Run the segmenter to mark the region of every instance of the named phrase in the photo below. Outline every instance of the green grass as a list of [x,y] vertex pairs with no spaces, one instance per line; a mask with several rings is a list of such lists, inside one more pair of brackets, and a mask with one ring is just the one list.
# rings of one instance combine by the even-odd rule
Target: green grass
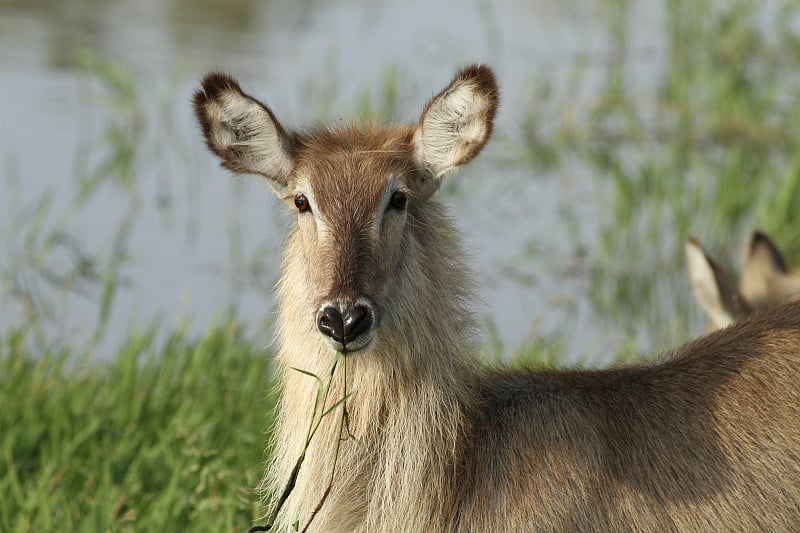
[[229,320],[193,342],[177,331],[156,347],[154,331],[133,336],[109,364],[92,364],[66,350],[31,355],[25,348],[24,334],[8,331],[1,340],[0,361],[0,530],[6,532],[43,531],[245,531],[262,513],[254,490],[262,474],[265,457],[265,437],[271,407],[269,357],[264,349],[254,346],[234,320]]

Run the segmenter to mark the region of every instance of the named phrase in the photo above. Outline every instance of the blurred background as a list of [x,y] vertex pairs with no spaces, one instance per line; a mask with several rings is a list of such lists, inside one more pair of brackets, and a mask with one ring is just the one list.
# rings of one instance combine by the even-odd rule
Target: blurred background
[[[220,520],[211,530],[235,529],[259,512],[252,492],[263,456],[269,347],[274,319],[272,287],[277,279],[286,212],[257,178],[230,177],[204,148],[190,109],[191,94],[206,71],[221,70],[236,75],[245,90],[269,104],[286,126],[377,116],[396,121],[416,121],[426,101],[465,63],[486,62],[496,70],[503,94],[494,139],[475,162],[447,181],[443,192],[472,252],[483,301],[485,356],[491,360],[518,358],[558,365],[605,365],[668,349],[701,332],[703,320],[690,295],[682,247],[691,232],[731,271],[738,269],[747,235],[757,227],[770,232],[793,264],[800,248],[800,226],[795,208],[800,192],[800,1],[625,0],[321,1],[305,0],[0,0],[0,338],[0,402],[10,406],[1,425],[0,491],[18,495],[0,506],[0,530],[44,530],[55,515],[87,531],[201,520],[205,513]],[[63,467],[65,458],[98,438],[109,447],[89,448],[83,470]],[[63,487],[87,496],[74,506],[51,496]],[[192,485],[196,501],[179,492],[165,504],[165,487]],[[249,434],[233,444],[239,433],[213,421],[248,425]],[[143,446],[159,458],[155,467],[142,453]],[[237,486],[232,504],[220,494]],[[100,415],[93,403],[106,402],[108,413]]]
[[507,355],[531,343],[557,343],[569,361],[604,361],[623,344],[636,351],[665,347],[698,332],[698,317],[683,272],[682,244],[690,230],[731,263],[752,226],[764,227],[791,242],[797,174],[795,113],[797,109],[798,16],[793,3],[666,2],[488,1],[457,3],[198,1],[63,1],[0,2],[0,64],[3,70],[2,170],[0,223],[3,323],[35,327],[39,341],[84,345],[101,359],[111,357],[130,329],[153,325],[203,332],[220,312],[233,312],[267,342],[273,315],[271,289],[276,279],[285,213],[258,179],[229,177],[203,148],[188,102],[202,74],[212,69],[233,73],[247,90],[269,103],[284,123],[295,125],[375,115],[398,121],[416,121],[424,103],[466,62],[486,62],[496,68],[504,94],[495,137],[478,162],[450,180],[445,191],[474,256],[483,296],[487,349]]

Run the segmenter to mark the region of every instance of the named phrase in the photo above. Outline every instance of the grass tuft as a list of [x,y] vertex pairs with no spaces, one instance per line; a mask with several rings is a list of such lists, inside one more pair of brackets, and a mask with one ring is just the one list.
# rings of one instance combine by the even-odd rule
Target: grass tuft
[[109,364],[90,364],[66,350],[37,354],[26,351],[23,332],[5,332],[0,349],[0,491],[0,531],[156,531],[161,530],[224,531],[245,530],[261,515],[254,492],[263,471],[265,433],[275,398],[268,394],[271,376],[266,353],[246,340],[241,325],[229,318],[197,341],[188,340],[181,331],[171,335],[161,346],[154,346],[155,330],[133,335]]

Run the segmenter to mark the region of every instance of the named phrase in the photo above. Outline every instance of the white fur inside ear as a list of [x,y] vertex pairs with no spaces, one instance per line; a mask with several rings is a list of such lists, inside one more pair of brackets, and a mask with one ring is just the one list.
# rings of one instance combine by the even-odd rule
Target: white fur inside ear
[[713,268],[701,247],[692,241],[686,243],[686,257],[692,292],[709,319],[716,328],[724,328],[733,322],[734,318],[724,305],[723,297]]
[[205,108],[210,125],[210,142],[216,146],[219,153],[224,153],[232,166],[246,172],[265,176],[279,195],[286,194],[286,179],[291,169],[292,163],[291,158],[284,146],[278,126],[268,111],[258,102],[242,94],[232,91],[221,93],[216,99],[207,102]]
[[430,171],[438,179],[447,172],[468,161],[484,144],[490,132],[490,110],[493,103],[486,95],[482,94],[474,82],[464,81],[450,88],[430,103],[415,134],[415,154],[419,164]]

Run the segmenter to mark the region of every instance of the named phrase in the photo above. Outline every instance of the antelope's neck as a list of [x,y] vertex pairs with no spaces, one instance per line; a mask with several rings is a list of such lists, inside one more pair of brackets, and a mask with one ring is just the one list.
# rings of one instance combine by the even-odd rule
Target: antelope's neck
[[[475,375],[467,364],[413,375],[399,373],[355,356],[347,359],[347,401],[323,418],[308,448],[305,439],[311,421],[345,396],[344,360],[340,360],[332,380],[325,408],[316,403],[321,385],[313,378],[290,369],[283,371],[283,396],[275,431],[275,451],[271,487],[273,493],[280,493],[298,457],[305,452],[305,458],[292,496],[286,504],[285,523],[305,522],[327,492],[324,504],[314,519],[315,531],[385,531],[387,524],[402,524],[411,531],[439,531],[444,509],[453,508],[454,483],[463,477],[460,473],[466,446],[464,436],[469,434],[469,382]],[[423,502],[418,497],[427,494]]]
[[[282,396],[276,421],[273,465],[265,482],[272,493],[280,493],[298,457],[305,453],[304,463],[284,515],[287,524],[309,516],[327,490],[326,502],[313,522],[322,531],[382,531],[384,524],[404,524],[407,530],[429,530],[455,493],[452,487],[463,455],[476,368],[474,333],[477,329],[470,306],[472,286],[453,231],[444,216],[418,225],[438,229],[413,238],[411,263],[403,270],[414,275],[409,280],[397,275],[403,302],[398,309],[383,309],[384,315],[375,344],[369,352],[339,358],[333,377],[330,372],[337,355],[325,344],[312,319],[315,309],[305,293],[309,279],[304,278],[302,256],[289,244],[283,279],[279,282],[279,350],[277,356],[282,382]],[[346,396],[348,400],[324,417],[306,450],[306,436],[313,419]],[[320,406],[319,394],[331,379],[325,406]]]

